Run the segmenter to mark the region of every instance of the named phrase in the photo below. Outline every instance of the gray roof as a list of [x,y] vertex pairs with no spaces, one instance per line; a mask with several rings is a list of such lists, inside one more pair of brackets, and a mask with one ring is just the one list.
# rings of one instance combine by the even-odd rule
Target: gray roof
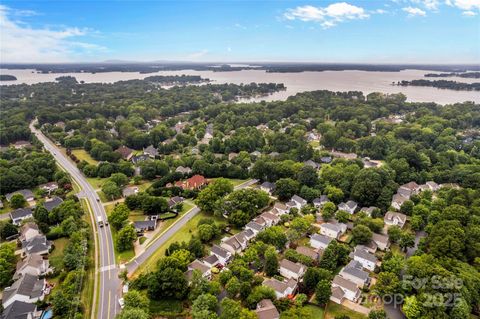
[[32,216],[33,213],[31,209],[29,208],[19,208],[9,213],[12,219],[25,218],[31,216]]
[[353,282],[342,277],[338,275],[336,275],[333,280],[332,283],[347,290],[354,292],[357,292],[358,290],[358,289],[357,285]]
[[270,182],[265,182],[261,184],[262,189],[263,188],[266,188],[272,190],[275,188],[275,184]]
[[372,236],[372,241],[374,241],[376,243],[382,243],[386,245],[387,245],[389,241],[389,237],[385,235],[381,234],[373,233]]
[[315,198],[313,201],[314,204],[317,203],[319,204],[324,203],[329,201],[328,196],[326,195],[322,195],[318,198]]
[[136,186],[126,186],[122,191],[122,195],[123,197],[127,197],[133,195],[135,195],[138,191],[138,187]]
[[320,242],[328,246],[328,245],[333,239],[327,236],[320,234],[314,233],[311,237],[312,240]]
[[298,252],[298,253],[311,258],[315,260],[317,260],[319,256],[319,253],[315,250],[309,247],[305,246],[299,246],[296,248],[296,252]]
[[341,270],[340,275],[343,273],[346,273],[363,281],[367,281],[369,277],[369,276],[368,272],[364,271],[362,266],[358,261],[352,260]]
[[54,208],[58,207],[63,201],[60,197],[54,196],[51,200],[44,202],[43,206],[47,209],[47,211],[51,212]]
[[30,298],[36,298],[40,297],[43,293],[43,288],[45,283],[45,279],[38,279],[37,276],[32,275],[28,274],[25,274],[12,284],[12,286],[5,289],[3,295],[3,301],[4,303],[10,299],[14,296],[18,294],[19,295],[27,296]]
[[306,200],[297,195],[293,195],[291,199],[292,201],[299,202],[301,204],[306,204],[307,202]]
[[211,253],[221,257],[223,258],[227,258],[229,253],[227,250],[217,245],[213,245],[211,249]]
[[31,239],[30,241],[22,243],[22,246],[28,254],[33,254],[43,252],[46,250],[48,251],[51,247],[51,242],[47,240],[46,236],[42,235],[38,235]]
[[369,261],[375,263],[377,262],[377,258],[372,254],[367,251],[366,248],[365,248],[360,245],[358,245],[355,249],[354,253],[353,254],[358,257]]
[[249,222],[246,226],[246,227],[259,231],[263,230],[263,227],[259,224],[253,221]]
[[188,267],[189,269],[201,271],[200,272],[203,274],[210,270],[210,267],[205,264],[197,259],[188,265]]
[[218,263],[218,259],[216,255],[210,255],[208,256],[203,258],[203,261],[208,263],[214,265]]
[[146,153],[150,155],[156,157],[154,156],[158,156],[158,154],[159,154],[157,149],[152,145],[148,146],[148,147],[144,149],[144,153]]
[[34,197],[34,195],[32,191],[28,189],[23,189],[10,193],[6,194],[5,196],[8,202],[9,201],[10,201],[12,196],[16,194],[20,194],[26,199],[30,197]]
[[140,230],[151,228],[155,228],[156,226],[156,220],[147,220],[145,221],[135,221],[134,223],[134,227],[137,229],[142,229]]
[[282,259],[279,264],[279,266],[295,273],[298,274],[305,270],[305,268],[307,267],[300,263],[295,263],[287,259]]
[[14,301],[14,302],[4,309],[3,313],[0,316],[1,319],[26,319],[28,318],[28,314],[36,311],[36,304],[28,303],[20,301]]
[[273,319],[281,317],[277,309],[270,299],[263,299],[258,303],[257,308],[255,311],[259,319]]

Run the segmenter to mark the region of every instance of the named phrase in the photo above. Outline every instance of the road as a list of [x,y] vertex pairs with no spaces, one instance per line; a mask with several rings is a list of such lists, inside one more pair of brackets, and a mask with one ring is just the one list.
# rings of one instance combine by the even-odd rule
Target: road
[[[189,221],[193,217],[201,211],[197,206],[195,206],[181,217],[173,224],[164,233],[159,236],[138,256],[125,265],[126,268],[129,274],[130,275],[134,273],[143,262],[144,262],[158,249],[175,233]],[[236,186],[234,189],[237,190],[245,188],[254,184],[258,182],[258,180],[253,179],[246,182]]]
[[120,310],[118,302],[119,294],[121,287],[121,281],[118,277],[118,268],[116,265],[113,241],[111,232],[109,226],[99,227],[98,222],[99,216],[105,221],[107,217],[105,210],[96,192],[73,162],[72,162],[40,131],[33,126],[35,122],[31,122],[30,127],[31,131],[36,135],[37,139],[43,143],[45,149],[51,153],[59,165],[65,169],[81,188],[78,197],[87,199],[95,221],[95,231],[98,236],[98,251],[96,252],[99,258],[98,269],[100,276],[99,302],[96,316],[92,314],[92,318],[113,319]]

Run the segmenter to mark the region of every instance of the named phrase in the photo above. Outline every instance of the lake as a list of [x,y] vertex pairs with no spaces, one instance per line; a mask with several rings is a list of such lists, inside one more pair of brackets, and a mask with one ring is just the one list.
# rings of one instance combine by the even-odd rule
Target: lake
[[[0,74],[9,74],[17,77],[16,81],[1,82],[2,85],[17,84],[23,83],[30,84],[54,81],[57,76],[74,76],[79,81],[90,83],[98,82],[111,83],[122,80],[140,79],[155,75],[198,75],[211,80],[215,83],[233,83],[238,84],[255,82],[260,83],[265,82],[282,83],[288,88],[284,91],[278,92],[268,96],[248,100],[253,101],[264,100],[268,101],[277,100],[284,100],[289,96],[301,92],[325,89],[332,91],[362,91],[365,95],[372,92],[393,93],[404,93],[409,101],[420,102],[435,102],[441,104],[469,101],[480,103],[480,91],[459,91],[439,89],[430,87],[407,87],[393,86],[392,82],[406,80],[423,79],[425,73],[440,73],[431,71],[419,70],[405,70],[398,72],[342,71],[307,72],[295,73],[268,73],[263,70],[247,70],[228,72],[198,71],[191,70],[171,71],[165,71],[143,74],[132,72],[79,73],[66,73],[44,74],[37,73],[33,70],[11,70],[1,69]],[[446,78],[435,78],[435,80],[442,79],[468,83],[478,82],[478,79],[472,79],[453,77]]]

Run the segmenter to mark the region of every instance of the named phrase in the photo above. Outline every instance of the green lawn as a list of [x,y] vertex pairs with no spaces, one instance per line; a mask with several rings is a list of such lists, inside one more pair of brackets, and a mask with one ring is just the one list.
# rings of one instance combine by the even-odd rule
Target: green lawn
[[310,318],[313,319],[323,319],[324,317],[324,309],[318,306],[314,305],[307,305],[303,307],[307,309],[311,312]]
[[[234,185],[232,186],[237,186],[249,180],[247,179],[233,179],[225,178],[228,180]],[[214,180],[217,178],[213,178],[210,180]]]
[[66,238],[60,238],[53,241],[55,249],[50,253],[49,257],[49,261],[51,265],[57,269],[62,269],[63,267],[63,258],[64,250],[70,239]]
[[351,310],[343,306],[330,301],[327,305],[326,309],[325,318],[326,319],[333,319],[337,316],[344,315],[348,316],[351,319],[363,319],[368,318],[362,314],[359,313]]
[[108,178],[95,178],[87,177],[87,181],[95,188],[93,189],[100,189],[107,179]]
[[84,160],[88,162],[90,164],[97,165],[99,162],[91,157],[89,153],[88,153],[83,149],[73,149],[72,152],[80,161]]
[[[116,249],[116,244],[117,230],[113,227],[110,225],[106,227],[111,227],[112,239],[114,243],[115,251],[116,262],[119,263],[123,263],[127,262],[135,256],[134,248],[126,251],[120,252]],[[105,206],[106,213],[108,219],[108,216],[115,206],[115,204],[110,204]]]

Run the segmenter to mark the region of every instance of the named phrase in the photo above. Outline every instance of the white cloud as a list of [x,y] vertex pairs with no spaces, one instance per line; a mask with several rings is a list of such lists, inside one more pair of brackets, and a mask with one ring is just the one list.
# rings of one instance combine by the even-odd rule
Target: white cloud
[[386,10],[380,9],[375,9],[377,10],[373,11],[373,13],[378,14],[386,14],[387,12]]
[[348,20],[364,19],[370,17],[363,8],[352,5],[345,2],[339,2],[337,3],[333,3],[326,7],[317,7],[309,5],[301,6],[292,9],[288,9],[284,14],[284,18],[288,20],[299,20],[307,22],[318,22],[325,28],[332,27],[343,21]]
[[462,15],[467,16],[476,16],[477,14],[476,12],[472,11],[466,11],[462,12]]
[[420,9],[420,8],[409,7],[405,7],[401,9],[409,14],[407,15],[411,17],[416,16],[426,16],[426,12]]
[[202,50],[188,54],[186,57],[187,59],[191,59],[193,60],[198,59],[208,54],[209,51],[205,49]]
[[459,8],[463,10],[469,11],[475,9],[480,10],[480,0],[451,0],[450,3]]
[[0,5],[0,54],[2,62],[66,62],[74,60],[75,56],[82,55],[88,55],[107,50],[103,46],[75,40],[88,34],[89,30],[72,27],[55,30],[44,28],[33,28],[24,22],[11,19],[11,16],[31,16],[35,12],[23,10],[21,11],[11,9],[5,5]]

